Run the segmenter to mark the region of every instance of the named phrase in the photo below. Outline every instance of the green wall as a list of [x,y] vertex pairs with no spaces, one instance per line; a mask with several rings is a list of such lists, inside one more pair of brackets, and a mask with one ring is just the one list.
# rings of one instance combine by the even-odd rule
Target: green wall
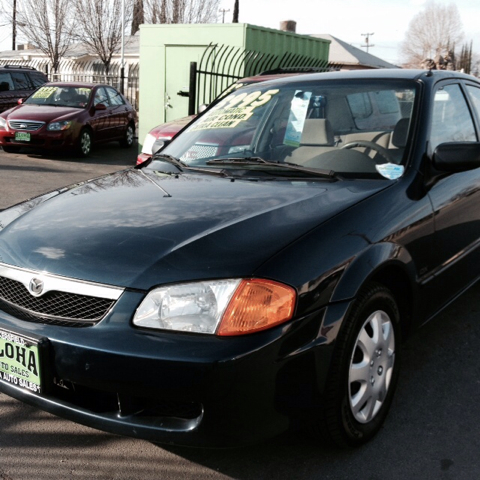
[[286,52],[297,53],[328,60],[329,41],[307,36],[245,24],[176,24],[174,25],[141,25],[140,30],[140,73],[139,88],[140,92],[139,113],[139,142],[141,146],[148,131],[155,126],[187,115],[188,111],[188,98],[179,96],[176,92],[188,90],[190,62],[195,61],[199,62],[206,47],[211,43],[223,44],[255,51],[282,55]]

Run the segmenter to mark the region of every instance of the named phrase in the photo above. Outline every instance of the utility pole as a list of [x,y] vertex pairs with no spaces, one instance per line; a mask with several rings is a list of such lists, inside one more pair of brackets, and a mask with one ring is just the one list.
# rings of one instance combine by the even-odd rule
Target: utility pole
[[220,10],[218,11],[222,13],[222,23],[224,23],[225,13],[229,12],[231,10],[227,9],[218,9]]
[[370,44],[370,36],[374,35],[374,33],[367,33],[363,34],[360,34],[365,37],[365,45],[361,45],[362,47],[366,47],[366,51],[368,54],[370,46],[371,47],[374,47],[375,45]]
[[16,0],[13,0],[13,5],[12,24],[12,50],[15,51],[16,47],[16,9],[17,11],[16,4]]

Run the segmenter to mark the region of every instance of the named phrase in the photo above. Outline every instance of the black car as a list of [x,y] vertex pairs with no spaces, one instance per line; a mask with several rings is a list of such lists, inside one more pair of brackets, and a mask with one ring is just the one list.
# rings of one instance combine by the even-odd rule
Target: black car
[[48,82],[48,78],[43,72],[39,71],[32,67],[11,65],[0,66],[0,113],[8,109],[16,106],[18,100],[26,98],[39,87]]
[[399,372],[402,341],[416,328],[428,321],[478,279],[480,254],[480,83],[474,77],[447,71],[380,70],[304,75],[241,87],[216,103],[149,161],[137,167],[49,193],[0,212],[0,391],[44,410],[99,429],[158,442],[203,446],[225,446],[253,442],[300,425],[341,445],[356,446],[374,437],[389,411]]

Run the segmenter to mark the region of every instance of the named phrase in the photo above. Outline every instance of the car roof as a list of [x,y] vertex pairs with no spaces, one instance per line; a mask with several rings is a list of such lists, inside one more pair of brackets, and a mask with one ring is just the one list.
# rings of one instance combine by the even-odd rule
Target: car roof
[[284,81],[290,83],[303,82],[306,80],[321,80],[323,81],[336,80],[368,79],[373,80],[416,80],[425,79],[425,81],[435,81],[446,78],[459,78],[478,81],[476,77],[459,72],[447,70],[428,70],[391,68],[393,69],[381,69],[355,70],[328,72],[312,73],[300,73],[302,72],[259,75],[239,80],[238,83],[254,83],[267,81],[276,83]]
[[37,72],[41,73],[45,75],[44,72],[40,71],[33,67],[28,66],[16,65],[10,65],[6,64],[8,65],[0,65],[0,69],[9,70],[17,70],[24,71]]
[[105,87],[111,87],[110,85],[104,84],[95,83],[81,82],[49,82],[42,86],[52,86],[65,87],[84,88]]

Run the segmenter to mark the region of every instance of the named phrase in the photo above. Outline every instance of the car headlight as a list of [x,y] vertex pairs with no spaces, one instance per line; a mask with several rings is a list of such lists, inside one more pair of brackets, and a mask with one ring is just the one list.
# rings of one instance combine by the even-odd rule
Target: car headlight
[[6,119],[2,117],[0,117],[0,127],[5,128],[6,128],[7,124]]
[[62,121],[60,122],[53,122],[48,125],[47,130],[50,131],[61,131],[69,129],[72,124],[72,121]]
[[228,280],[207,281],[173,285],[156,288],[149,293],[135,312],[133,323],[139,327],[211,334],[226,336],[246,334],[266,329],[290,320],[293,316],[296,299],[296,292],[292,287],[273,281],[261,279],[230,279]]
[[154,143],[157,139],[156,137],[150,134],[147,134],[143,143],[141,152],[145,154],[152,155],[152,148]]

